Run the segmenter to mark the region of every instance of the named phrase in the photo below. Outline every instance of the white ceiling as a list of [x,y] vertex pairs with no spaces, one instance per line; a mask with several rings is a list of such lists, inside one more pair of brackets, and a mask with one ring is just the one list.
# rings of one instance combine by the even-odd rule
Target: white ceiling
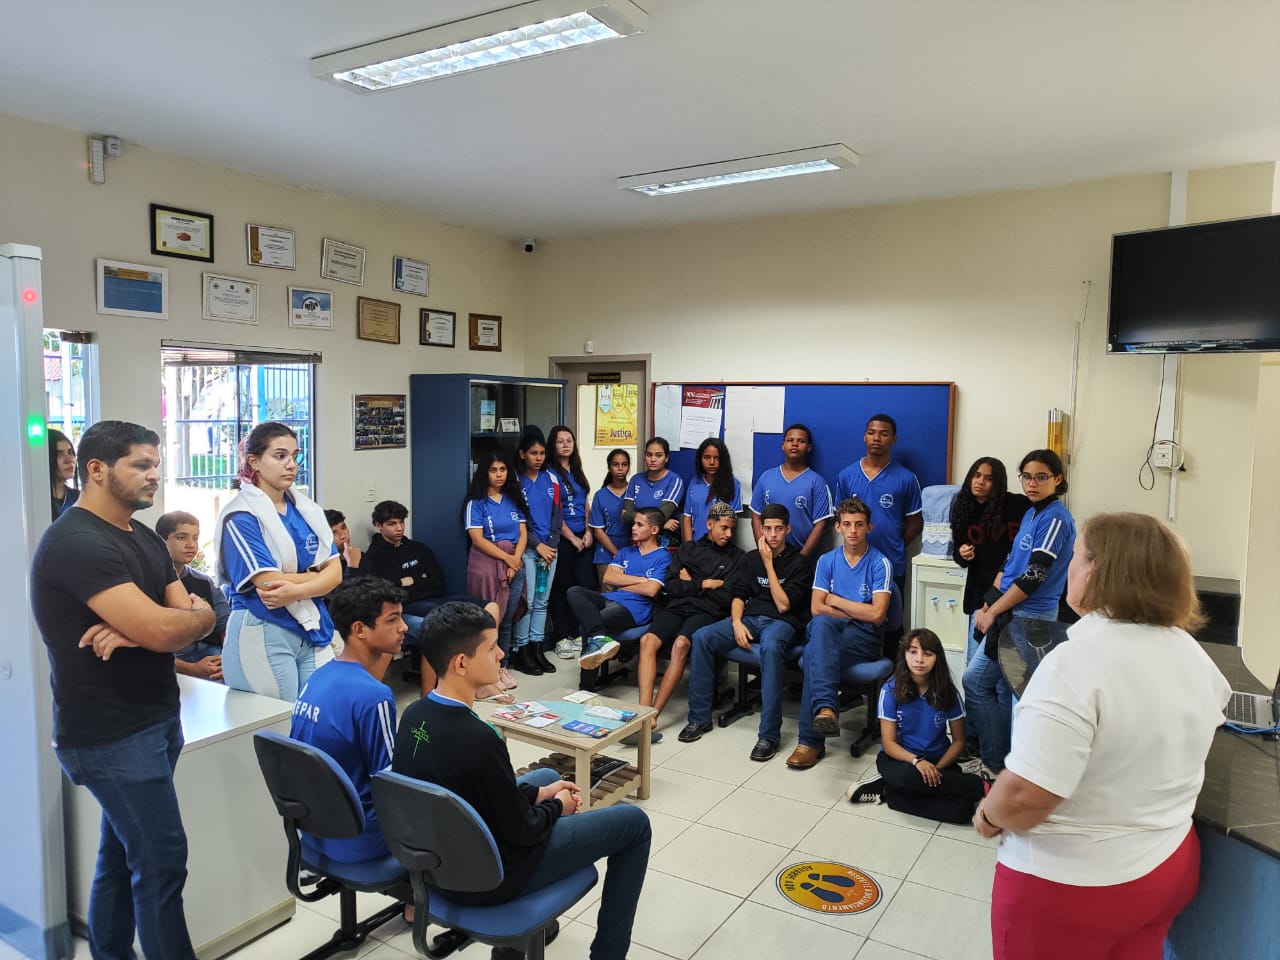
[[[204,2],[8,0],[0,22],[0,111],[94,132],[277,180],[347,194],[516,238],[561,236],[959,195],[1127,174],[1280,159],[1280,0],[637,0],[649,13],[648,33],[518,64],[363,97],[311,76],[309,57],[500,7],[505,0],[221,0]],[[864,158],[859,170],[652,199],[616,190],[618,176],[822,144],[844,141]]]

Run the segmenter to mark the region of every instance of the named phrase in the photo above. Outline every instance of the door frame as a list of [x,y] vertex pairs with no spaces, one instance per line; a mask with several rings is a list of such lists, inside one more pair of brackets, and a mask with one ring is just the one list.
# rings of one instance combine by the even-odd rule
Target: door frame
[[578,421],[577,399],[578,395],[578,386],[587,384],[587,373],[623,364],[640,367],[637,418],[639,432],[635,451],[632,456],[633,467],[643,462],[642,453],[644,443],[650,429],[650,405],[652,385],[652,354],[636,354],[549,356],[548,361],[549,377],[566,380],[565,399],[565,423],[577,425]]

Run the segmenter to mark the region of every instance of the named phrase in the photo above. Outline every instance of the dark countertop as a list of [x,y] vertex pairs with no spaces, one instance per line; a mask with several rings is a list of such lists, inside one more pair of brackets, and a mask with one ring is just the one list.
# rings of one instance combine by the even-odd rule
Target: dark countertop
[[[1216,732],[1205,766],[1205,778],[1194,812],[1195,823],[1237,838],[1280,860],[1280,743],[1264,740],[1258,735],[1242,734],[1222,727]],[[1015,697],[1020,697],[1036,667],[1053,648],[1068,639],[1066,624],[1015,618],[999,639],[999,661],[1001,670]],[[1210,643],[1200,643],[1234,690],[1256,693],[1270,693],[1245,667],[1239,647]]]

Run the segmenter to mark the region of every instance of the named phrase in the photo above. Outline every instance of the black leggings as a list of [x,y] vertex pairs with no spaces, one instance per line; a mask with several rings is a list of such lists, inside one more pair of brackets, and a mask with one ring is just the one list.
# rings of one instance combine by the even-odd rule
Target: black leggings
[[598,582],[593,559],[595,549],[594,545],[577,552],[563,537],[557,550],[557,564],[548,602],[548,611],[551,622],[544,635],[548,641],[579,637],[582,633],[581,625],[569,605],[567,599],[568,590],[574,586],[595,588]]
[[959,824],[969,823],[973,816],[976,805],[984,796],[982,781],[977,775],[966,773],[953,766],[941,769],[941,782],[935,788],[926,784],[918,770],[910,763],[892,758],[882,751],[877,758],[877,768],[885,783],[884,800],[891,809],[926,819]]
[[582,628],[582,637],[586,638],[608,634],[612,635],[637,626],[629,610],[619,603],[605,598],[600,592],[581,586],[573,586],[568,590],[567,597],[568,603]]

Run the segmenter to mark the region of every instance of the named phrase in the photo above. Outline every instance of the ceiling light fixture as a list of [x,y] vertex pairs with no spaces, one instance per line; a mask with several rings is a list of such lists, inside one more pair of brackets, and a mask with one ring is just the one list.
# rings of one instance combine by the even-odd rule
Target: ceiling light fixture
[[858,167],[860,156],[843,143],[822,146],[617,178],[617,187],[652,197],[683,193],[723,186],[815,173],[829,172]]
[[369,93],[536,57],[598,41],[642,33],[647,25],[647,13],[629,0],[534,0],[511,7],[312,58],[311,65],[313,74],[360,93]]

